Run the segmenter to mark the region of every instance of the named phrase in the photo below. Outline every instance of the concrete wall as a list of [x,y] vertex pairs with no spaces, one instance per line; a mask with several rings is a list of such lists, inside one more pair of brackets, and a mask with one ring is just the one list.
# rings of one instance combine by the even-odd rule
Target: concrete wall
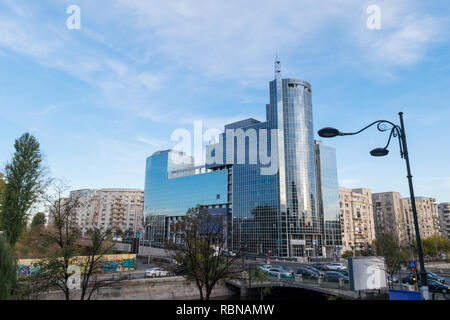
[[[158,256],[162,257],[168,255],[167,250],[160,248],[144,246],[140,246],[138,255],[147,256]],[[131,244],[117,242],[116,244],[115,242],[115,249],[126,252],[130,252],[131,250]]]
[[[98,292],[93,294],[92,300],[181,300],[195,300],[200,298],[198,289],[194,283],[189,283],[182,277],[169,277],[171,278],[138,279],[123,282],[107,288],[101,288]],[[228,297],[233,295],[233,291],[226,286],[227,285],[222,283],[216,285],[212,293],[212,297]],[[61,291],[57,291],[42,294],[37,298],[40,300],[65,300],[64,296]],[[80,299],[80,290],[74,290],[72,294],[72,300],[76,300]]]

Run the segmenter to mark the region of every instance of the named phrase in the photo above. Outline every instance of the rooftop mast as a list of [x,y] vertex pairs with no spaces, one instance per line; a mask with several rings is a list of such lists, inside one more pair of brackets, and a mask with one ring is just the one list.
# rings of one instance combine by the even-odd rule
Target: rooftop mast
[[281,62],[278,57],[278,55],[277,53],[275,60],[275,78],[277,78],[281,77]]

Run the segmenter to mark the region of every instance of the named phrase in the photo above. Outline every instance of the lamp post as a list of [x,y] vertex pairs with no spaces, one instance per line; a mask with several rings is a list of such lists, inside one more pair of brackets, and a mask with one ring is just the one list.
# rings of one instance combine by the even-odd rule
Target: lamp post
[[337,129],[328,127],[318,131],[319,136],[325,138],[332,138],[338,136],[356,135],[371,127],[376,124],[379,131],[382,132],[390,131],[388,142],[384,148],[377,148],[370,151],[370,155],[377,157],[386,156],[389,152],[388,147],[391,141],[392,137],[399,139],[400,154],[406,163],[407,173],[414,223],[419,260],[421,270],[420,275],[422,297],[426,300],[429,298],[427,280],[427,274],[425,268],[422,249],[416,206],[409,157],[407,146],[404,122],[402,112],[399,113],[400,122],[400,126],[386,120],[379,120],[375,121],[358,131],[351,133],[347,133],[341,132]]

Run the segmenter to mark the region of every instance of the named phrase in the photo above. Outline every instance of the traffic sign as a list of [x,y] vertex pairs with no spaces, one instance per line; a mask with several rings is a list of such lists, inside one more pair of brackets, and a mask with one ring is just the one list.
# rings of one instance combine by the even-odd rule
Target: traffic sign
[[412,260],[410,260],[409,263],[409,268],[414,268],[415,270],[416,266],[416,261]]

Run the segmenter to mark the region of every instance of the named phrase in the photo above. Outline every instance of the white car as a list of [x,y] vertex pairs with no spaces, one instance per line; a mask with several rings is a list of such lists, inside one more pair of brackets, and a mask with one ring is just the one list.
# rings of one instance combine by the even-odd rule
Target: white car
[[335,271],[344,270],[348,268],[343,264],[341,263],[333,263],[331,264],[327,264],[326,267],[328,270]]
[[261,264],[257,266],[257,268],[265,272],[267,272],[273,267],[270,265],[265,264]]
[[292,273],[284,271],[278,268],[271,268],[266,272],[271,276],[277,277],[280,276],[282,278],[288,278],[293,277]]
[[171,275],[169,271],[162,269],[163,268],[153,267],[155,268],[151,268],[147,269],[145,273],[146,277],[167,277]]

